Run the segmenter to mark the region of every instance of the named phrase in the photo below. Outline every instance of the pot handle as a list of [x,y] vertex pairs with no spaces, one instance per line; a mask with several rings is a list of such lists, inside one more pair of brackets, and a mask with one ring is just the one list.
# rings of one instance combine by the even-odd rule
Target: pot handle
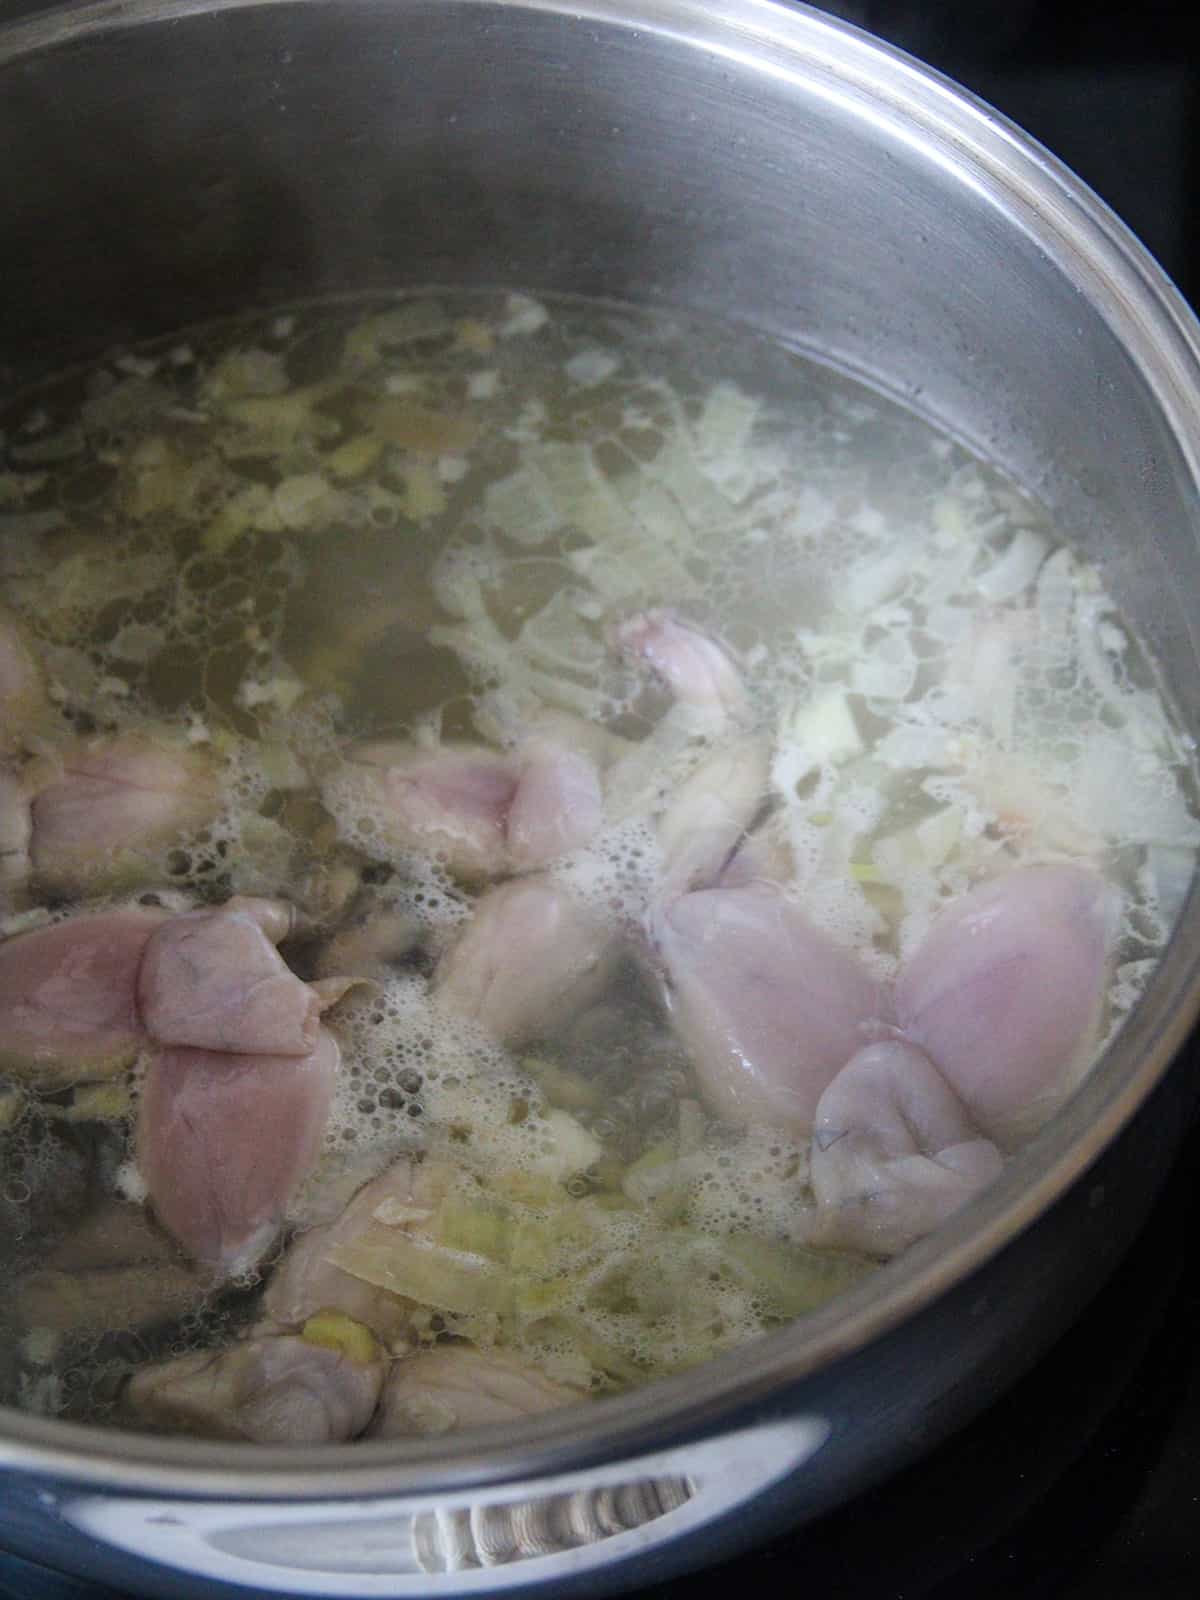
[[214,1502],[90,1495],[63,1500],[58,1514],[78,1530],[129,1553],[208,1580],[292,1596],[320,1596],[348,1600],[463,1595],[558,1582],[628,1562],[676,1542],[746,1504],[813,1459],[830,1434],[826,1420],[799,1415],[594,1470],[455,1494],[344,1502]]

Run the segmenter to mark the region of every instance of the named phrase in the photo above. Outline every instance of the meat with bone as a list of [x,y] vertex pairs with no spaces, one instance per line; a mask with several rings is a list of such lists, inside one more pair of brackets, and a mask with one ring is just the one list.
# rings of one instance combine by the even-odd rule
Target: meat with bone
[[161,870],[158,859],[164,846],[212,821],[221,804],[221,790],[214,761],[204,753],[169,746],[139,732],[83,742],[70,745],[56,757],[56,777],[42,786],[32,802],[33,835],[32,859],[39,886],[53,894],[74,894],[150,880]]
[[[532,877],[491,890],[481,898],[467,927],[443,959],[436,974],[435,991],[456,1012],[478,1022],[499,1042],[518,1044],[539,1034],[551,1033],[594,1000],[613,977],[620,951],[620,936],[610,924],[549,878]],[[765,779],[765,753],[756,741],[740,741],[709,756],[670,804],[660,823],[667,878],[664,894],[717,874],[758,808]],[[635,619],[654,638],[667,637],[659,647],[670,667],[671,689],[705,704],[719,687],[722,717],[730,704],[742,704],[737,670],[720,645],[671,618]],[[590,781],[547,786],[554,799],[546,813],[582,818],[573,845],[582,846],[600,822],[600,794]],[[634,649],[633,621],[621,637]],[[531,746],[544,755],[548,747],[535,739]]]
[[437,854],[458,875],[471,881],[534,868],[587,842],[601,823],[599,776],[589,756],[539,736],[511,754],[479,746],[447,746],[432,750],[395,742],[363,745],[326,777],[323,790],[326,803],[335,814],[367,813],[374,819],[385,842],[395,849]]
[[[712,798],[730,773],[735,779],[728,799],[735,814],[748,807],[748,817],[731,831],[730,848],[758,808],[765,785],[760,768],[767,754],[743,730],[751,705],[738,665],[721,641],[668,611],[657,610],[633,616],[610,631],[611,645],[635,663],[651,669],[673,698],[646,738],[629,744],[605,773],[605,802],[609,821],[656,820],[671,837],[663,839],[666,854],[681,854],[690,815],[705,792]],[[684,859],[663,892],[700,885],[708,875],[704,869],[714,839],[727,830],[719,815],[699,821],[694,853],[699,860]],[[740,750],[748,765],[747,771],[733,773],[728,749]]]
[[648,668],[668,689],[674,700],[707,717],[729,722],[744,719],[749,709],[749,701],[739,668],[728,648],[719,640],[665,608],[638,613],[614,627],[611,640],[619,652],[627,658]]
[[137,1131],[137,1161],[156,1215],[187,1252],[219,1280],[238,1275],[254,1268],[275,1242],[291,1200],[317,1156],[330,1108],[340,1059],[338,1043],[327,1029],[321,1029],[310,1054],[289,1056],[232,1054],[185,1048],[163,1050],[150,1062],[143,1085]]
[[452,870],[468,878],[487,877],[506,867],[505,820],[518,784],[510,757],[484,747],[448,746],[432,750],[393,741],[360,746],[326,778],[323,789],[324,800],[336,816],[363,807],[382,830],[383,841],[398,849],[438,854]]
[[359,1190],[339,1217],[327,1224],[309,1229],[294,1237],[271,1278],[262,1305],[269,1322],[283,1328],[298,1327],[322,1308],[333,1308],[370,1328],[383,1342],[389,1345],[403,1334],[411,1319],[412,1302],[345,1272],[328,1260],[332,1251],[355,1240],[375,1223],[378,1213],[402,1226],[405,1221],[419,1223],[429,1218],[446,1184],[446,1169],[437,1163],[418,1164],[403,1158]]
[[137,1371],[126,1385],[125,1408],[142,1424],[216,1438],[269,1444],[316,1445],[353,1439],[367,1427],[377,1404],[384,1371],[383,1360],[358,1361],[341,1350],[317,1344],[300,1337],[256,1338],[217,1352],[196,1352]]
[[768,753],[762,741],[747,737],[716,748],[672,796],[658,823],[658,835],[663,857],[662,878],[657,892],[663,900],[691,889],[710,887],[726,867],[760,808],[767,785]]
[[355,980],[325,979],[320,986],[305,983],[291,972],[272,941],[288,932],[287,907],[281,903],[249,899],[220,908],[177,915],[157,929],[147,945],[138,980],[138,1001],[148,1034],[157,1044],[206,1050],[287,1056],[307,1054],[316,1045],[322,1012],[335,1002]]
[[138,973],[148,941],[169,917],[164,910],[147,907],[131,908],[83,915],[12,937],[0,944],[0,1064],[47,1088],[115,1075],[133,1064],[145,1039],[137,1008]]
[[923,1052],[903,1040],[887,1039],[860,1049],[833,1079],[818,1102],[811,1152],[811,1179],[821,1216],[815,1242],[881,1256],[892,1255],[936,1228],[998,1175],[1003,1161],[995,1144],[981,1135],[953,1090]]
[[480,900],[469,923],[443,958],[435,976],[434,994],[443,1005],[476,1022],[498,1042],[513,1044],[553,1031],[590,1003],[611,980],[620,947],[610,925],[551,879],[533,876],[491,888]]
[[410,1435],[438,1435],[465,1428],[511,1422],[586,1399],[580,1392],[552,1380],[533,1367],[499,1351],[482,1351],[466,1346],[451,1346],[421,1352],[394,1363],[385,1380],[379,1410],[370,1429],[370,1437],[389,1438]]
[[[586,846],[598,833],[606,815],[599,763],[591,741],[572,740],[560,726],[549,723],[520,730],[515,748],[506,753],[484,747],[446,746],[433,750],[387,741],[362,746],[325,777],[324,799],[336,815],[362,809],[378,821],[388,842],[398,848],[437,853],[453,871],[470,880],[532,870]],[[654,670],[682,708],[702,715],[713,728],[743,716],[749,704],[736,665],[722,644],[668,612],[649,612],[620,624],[613,637],[618,649]],[[631,786],[628,772],[614,779],[623,796]]]
[[477,701],[473,720],[481,735],[499,747],[523,755],[540,745],[556,750],[571,751],[585,758],[602,777],[612,765],[629,752],[632,743],[595,720],[497,690],[484,692]]
[[768,817],[745,836],[727,860],[714,887],[745,887],[758,881],[783,885],[791,882],[795,875],[794,859],[781,818],[776,815]]
[[506,818],[505,837],[509,863],[514,872],[532,869],[586,845],[598,832],[603,820],[603,801],[599,774],[590,757],[544,737],[528,741],[518,754],[519,778]]
[[714,1112],[740,1124],[768,1122],[803,1133],[811,1130],[818,1102],[837,1072],[891,1017],[886,988],[871,977],[853,955],[842,949],[808,921],[797,898],[769,883],[755,882],[743,886],[694,891],[653,907],[648,923],[651,943],[663,975],[665,1003],[676,1034],[689,1052],[701,1090]]
[[900,974],[896,994],[897,1020],[906,1037],[921,1047],[965,1105],[978,1127],[1008,1149],[1043,1123],[1078,1080],[1094,1049],[1103,1012],[1115,896],[1094,873],[1072,866],[1020,868],[976,888],[946,909]]

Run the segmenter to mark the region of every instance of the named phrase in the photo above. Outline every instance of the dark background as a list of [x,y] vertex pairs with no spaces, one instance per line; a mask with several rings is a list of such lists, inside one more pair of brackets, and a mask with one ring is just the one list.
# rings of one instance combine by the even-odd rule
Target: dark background
[[1195,0],[1147,0],[1141,4],[1086,4],[1079,0],[853,0],[819,7],[898,46],[950,76],[1029,131],[1094,188],[1164,264],[1194,305],[1200,297],[1200,216],[1196,204],[1200,182],[1200,52],[1193,41],[1200,13]]
[[[1079,1323],[1003,1404],[922,1463],[829,1518],[732,1564],[646,1592],[642,1600],[702,1600],[734,1590],[767,1600],[800,1594],[821,1600],[1194,1600],[1200,1593],[1200,1154],[1199,1132],[1190,1140],[1140,1245]],[[1138,6],[1016,0],[864,0],[823,7],[937,67],[1024,127],[1084,178],[1139,235],[1194,304],[1200,301],[1200,57],[1192,43],[1198,0],[1145,0]],[[95,1594],[0,1555],[0,1600],[100,1600]],[[0,19],[45,8],[24,0],[0,0]],[[1187,1055],[1200,1071],[1196,1043]]]

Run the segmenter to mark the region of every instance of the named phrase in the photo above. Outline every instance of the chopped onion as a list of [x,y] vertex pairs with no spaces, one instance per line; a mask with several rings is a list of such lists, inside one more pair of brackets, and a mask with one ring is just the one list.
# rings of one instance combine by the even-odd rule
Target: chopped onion
[[527,296],[514,294],[507,297],[506,308],[507,314],[499,330],[501,337],[528,336],[541,330],[549,322],[549,313],[541,303]]
[[1111,837],[1131,839],[1167,847],[1194,849],[1200,842],[1200,823],[1192,816],[1172,774],[1157,761],[1131,749],[1128,739],[1113,734],[1095,733],[1085,743],[1075,770],[1075,798],[1080,812],[1095,828]]
[[1046,540],[1030,530],[1021,528],[1014,536],[1006,549],[996,562],[976,578],[976,586],[985,599],[994,604],[1014,599],[1034,582],[1047,550]]
[[852,682],[855,690],[868,699],[883,700],[904,700],[916,684],[917,664],[910,641],[905,637],[897,634],[889,634],[868,653],[855,662],[852,671]]
[[598,349],[587,349],[570,358],[565,365],[565,372],[571,382],[581,387],[593,387],[603,382],[618,370],[620,363],[618,358],[610,352]]
[[843,584],[839,597],[841,605],[855,616],[872,610],[883,602],[895,596],[910,578],[914,569],[914,550],[901,544],[885,553],[881,558],[867,565],[856,563]]
[[831,690],[813,700],[792,705],[781,717],[777,736],[778,751],[795,784],[815,766],[842,761],[863,751],[863,743],[853,711],[845,694]]

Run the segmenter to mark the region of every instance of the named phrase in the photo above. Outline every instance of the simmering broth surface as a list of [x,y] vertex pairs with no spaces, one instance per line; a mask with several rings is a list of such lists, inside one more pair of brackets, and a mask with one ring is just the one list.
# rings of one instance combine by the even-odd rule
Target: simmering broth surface
[[[1138,998],[1187,889],[1197,842],[1189,745],[1174,726],[1139,642],[1043,510],[940,432],[863,388],[737,330],[577,301],[434,293],[310,308],[207,328],[51,383],[0,418],[0,803],[3,809],[0,1076],[6,1399],[51,1414],[264,1439],[444,1430],[627,1386],[707,1358],[815,1308],[963,1203],[1059,1105]],[[215,994],[216,976],[258,962],[265,982],[306,1007],[302,1048],[239,1031],[262,993]],[[361,1387],[306,1421],[273,1400],[312,1351]],[[243,1365],[197,1402],[136,1378],[170,1358],[232,1350]],[[68,932],[103,914],[137,947],[94,981]],[[224,938],[236,896],[246,956],[175,954],[167,924]],[[179,1143],[203,1083],[229,1108],[237,1110]],[[308,1238],[325,1275],[310,1295],[295,1252]],[[102,1029],[84,1014],[83,982],[113,999]],[[358,1230],[333,1228],[372,1180]],[[987,1064],[997,1015],[1015,1040]]]

